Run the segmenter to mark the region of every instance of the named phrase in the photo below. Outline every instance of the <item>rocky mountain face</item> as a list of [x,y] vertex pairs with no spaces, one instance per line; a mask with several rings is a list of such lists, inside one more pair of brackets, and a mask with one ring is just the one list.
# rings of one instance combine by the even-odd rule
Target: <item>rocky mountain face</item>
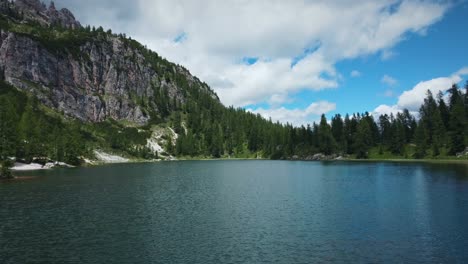
[[[65,8],[60,10],[56,10],[54,2],[51,2],[50,6],[47,9],[46,5],[38,0],[17,0],[13,2],[13,8],[15,8],[23,15],[25,19],[32,20],[37,22],[44,26],[57,25],[67,28],[75,29],[81,27],[81,25],[75,18],[71,11]],[[1,0],[1,2],[5,3],[9,2],[6,0]]]
[[[170,64],[160,64],[149,60],[147,50],[130,45],[131,41],[120,36],[102,31],[94,34],[87,32],[67,9],[56,10],[53,2],[48,8],[38,0],[17,0],[13,2],[0,0],[0,12],[3,20],[0,35],[0,78],[22,90],[32,93],[44,104],[64,113],[65,115],[89,122],[99,122],[110,118],[142,125],[146,124],[153,115],[157,114],[161,108],[157,99],[164,94],[166,100],[182,102],[190,95],[190,89],[198,89],[212,93],[212,98],[218,98],[206,84],[202,83],[181,66]],[[87,38],[70,40],[66,37],[75,32],[86,32]],[[184,79],[185,88],[180,87],[173,79],[166,77],[169,75]],[[35,35],[37,28],[31,29],[31,24],[48,33],[41,35]],[[56,48],[49,47],[48,43],[58,43]]]

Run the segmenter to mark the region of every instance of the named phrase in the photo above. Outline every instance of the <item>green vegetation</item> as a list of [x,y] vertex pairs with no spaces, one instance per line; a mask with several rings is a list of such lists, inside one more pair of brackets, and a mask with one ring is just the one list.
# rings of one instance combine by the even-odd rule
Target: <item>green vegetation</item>
[[226,108],[216,101],[203,94],[196,98],[191,98],[182,109],[182,122],[178,112],[172,126],[181,132],[173,154],[180,156],[215,157],[260,157],[276,159],[287,159],[293,157],[306,158],[317,153],[322,153],[326,155],[337,154],[359,159],[450,159],[464,150],[468,144],[467,103],[467,95],[455,85],[448,91],[448,104],[441,98],[445,95],[440,94],[437,101],[429,91],[421,108],[418,121],[407,109],[395,115],[381,115],[377,121],[369,113],[348,115],[343,118],[341,115],[334,116],[329,124],[323,114],[320,123],[305,127],[293,127],[292,125],[275,123],[241,109]]
[[95,124],[91,124],[66,118],[55,111],[40,104],[36,98],[18,90],[4,82],[0,82],[0,160],[5,161],[11,157],[15,157],[28,163],[33,161],[44,164],[49,160],[63,162],[73,165],[80,165],[85,157],[93,157],[93,149],[108,149],[121,154],[139,158],[151,159],[155,156],[146,147],[146,140],[151,134],[146,131],[141,131],[136,128],[127,127],[112,120]]
[[[137,63],[143,56],[145,63],[151,66],[158,76],[152,83],[153,96],[145,96],[130,92],[129,97],[151,117],[150,123],[142,127],[111,120],[95,124],[87,123],[69,118],[41,104],[35,97],[0,81],[0,160],[4,162],[2,175],[7,175],[8,162],[12,156],[27,162],[35,161],[44,163],[50,160],[59,161],[78,166],[86,158],[93,158],[93,150],[101,149],[125,156],[143,159],[154,159],[163,154],[181,157],[220,158],[265,158],[276,159],[307,158],[319,153],[326,155],[335,154],[360,159],[381,159],[400,158],[437,159],[454,158],[456,154],[464,151],[468,143],[468,83],[464,94],[455,84],[448,92],[448,102],[443,101],[444,94],[439,94],[436,99],[429,91],[417,119],[406,110],[395,115],[382,115],[376,119],[368,113],[341,116],[336,114],[329,123],[323,114],[318,124],[296,127],[290,124],[275,123],[243,109],[223,106],[208,85],[191,76],[187,70],[166,60],[136,41],[121,34],[117,35],[102,28],[87,27],[71,30],[56,26],[44,27],[34,22],[22,20],[21,15],[11,9],[11,14],[0,16],[0,29],[22,35],[37,41],[52,53],[65,55],[69,54],[82,63],[89,61],[89,56],[81,50],[85,44],[97,44],[109,41],[111,37],[120,39],[128,51],[130,63]],[[178,137],[165,136],[165,153],[153,153],[147,146],[147,140],[151,137],[153,127],[172,127]],[[179,95],[170,94],[163,83],[175,85],[178,89]]]
[[49,159],[79,165],[85,157],[93,157],[93,149],[103,149],[126,156],[144,159],[153,159],[158,157],[158,153],[153,153],[146,145],[147,140],[151,135],[151,129],[155,124],[172,127],[178,135],[178,139],[167,138],[166,151],[170,154],[181,157],[220,158],[257,158],[288,159],[293,157],[306,158],[317,153],[342,155],[360,159],[405,159],[409,158],[426,159],[451,159],[456,154],[464,150],[467,145],[466,94],[455,86],[448,91],[449,103],[445,104],[440,94],[439,100],[435,100],[430,92],[421,107],[418,121],[406,110],[396,115],[381,115],[377,123],[369,113],[342,116],[338,115],[334,116],[329,124],[323,114],[319,124],[297,127],[287,124],[274,123],[243,109],[226,108],[208,92],[199,89],[189,94],[185,103],[174,104],[170,99],[167,105],[167,114],[160,114],[144,127],[136,128],[111,120],[102,123],[92,124],[66,118],[50,109],[45,108],[33,97],[23,93],[5,83],[0,83],[0,159],[5,160],[12,156],[30,163],[32,160],[45,162]]
[[6,159],[2,161],[0,165],[0,179],[12,179],[14,178],[10,168],[13,166],[13,162],[11,160],[7,159]]

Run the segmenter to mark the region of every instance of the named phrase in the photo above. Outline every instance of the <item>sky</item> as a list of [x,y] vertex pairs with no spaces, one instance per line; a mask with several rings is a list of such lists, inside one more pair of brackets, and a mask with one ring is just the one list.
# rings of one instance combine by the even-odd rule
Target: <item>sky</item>
[[416,114],[428,89],[435,94],[446,91],[454,82],[463,86],[468,77],[468,0],[302,0],[196,0],[55,0],[56,7],[68,7],[84,25],[102,26],[117,33],[124,33],[139,41],[169,60],[184,66],[214,89],[224,104],[243,108],[280,122],[304,125],[319,120],[322,112],[329,118],[336,113],[349,114],[368,111],[376,116],[385,113],[395,113],[405,108]]

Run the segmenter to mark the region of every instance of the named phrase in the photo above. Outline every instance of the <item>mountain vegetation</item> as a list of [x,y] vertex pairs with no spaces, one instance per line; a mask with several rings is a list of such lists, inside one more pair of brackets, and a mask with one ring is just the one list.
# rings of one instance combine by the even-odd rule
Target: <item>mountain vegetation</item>
[[[168,61],[131,38],[99,28],[82,27],[67,10],[59,11],[67,15],[66,20],[54,18],[55,6],[47,9],[36,0],[18,0],[14,3],[0,0],[0,46],[11,53],[0,53],[0,160],[4,161],[2,168],[7,168],[12,157],[25,162],[46,162],[50,160],[76,165],[94,157],[94,150],[101,149],[124,156],[148,160],[173,156],[184,158],[259,158],[282,159],[312,159],[316,153],[362,159],[371,158],[442,158],[453,157],[465,150],[468,144],[468,82],[463,92],[455,83],[447,92],[434,96],[429,90],[417,116],[413,116],[407,109],[395,115],[372,116],[368,112],[333,116],[329,121],[323,114],[320,122],[298,127],[271,121],[240,108],[225,107],[208,85],[195,78],[184,68]],[[163,136],[163,150],[154,149],[148,142],[159,128],[170,128],[175,134]],[[35,50],[31,60],[24,60],[19,54],[31,52]],[[6,171],[1,175],[8,176]]]

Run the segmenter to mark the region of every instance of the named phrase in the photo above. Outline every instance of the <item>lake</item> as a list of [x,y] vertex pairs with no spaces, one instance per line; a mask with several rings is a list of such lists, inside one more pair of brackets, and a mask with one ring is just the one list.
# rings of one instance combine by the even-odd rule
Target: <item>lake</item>
[[0,183],[0,263],[299,263],[467,263],[468,256],[468,165],[412,163],[256,161],[182,161],[147,164],[124,164],[96,167],[20,173],[36,179]]

